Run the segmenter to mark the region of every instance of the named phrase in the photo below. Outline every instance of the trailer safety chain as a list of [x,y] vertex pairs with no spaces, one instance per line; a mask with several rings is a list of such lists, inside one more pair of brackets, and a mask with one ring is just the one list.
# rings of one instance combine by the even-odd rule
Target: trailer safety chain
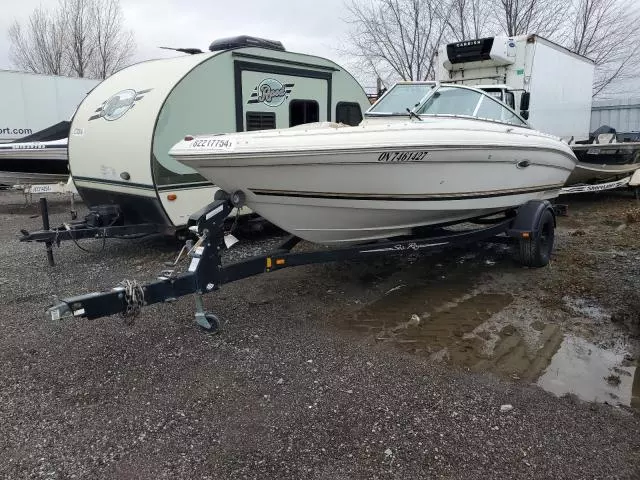
[[126,304],[126,309],[120,313],[127,325],[133,325],[135,319],[139,314],[144,303],[144,291],[142,285],[135,280],[126,280],[126,279],[119,283],[124,289],[124,296]]

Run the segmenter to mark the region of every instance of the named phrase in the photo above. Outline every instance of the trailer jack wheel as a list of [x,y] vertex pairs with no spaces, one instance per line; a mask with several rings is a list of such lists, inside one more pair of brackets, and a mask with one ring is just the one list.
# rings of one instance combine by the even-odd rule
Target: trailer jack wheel
[[202,331],[206,333],[213,334],[219,333],[221,329],[221,321],[216,315],[211,313],[199,314],[196,313],[196,322]]
[[519,238],[519,257],[521,263],[526,266],[536,268],[545,266],[549,263],[554,244],[555,233],[554,229],[555,225],[554,217],[552,211],[546,210],[540,218],[538,229],[538,234],[527,238]]
[[195,321],[202,331],[212,334],[219,332],[222,326],[220,319],[215,314],[204,312],[204,305],[201,293],[196,293],[195,297],[196,303]]

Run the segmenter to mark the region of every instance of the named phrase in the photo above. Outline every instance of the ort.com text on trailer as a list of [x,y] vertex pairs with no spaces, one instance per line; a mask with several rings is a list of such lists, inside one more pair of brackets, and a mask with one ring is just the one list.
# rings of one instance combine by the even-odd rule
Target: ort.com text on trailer
[[0,129],[0,134],[9,135],[27,135],[32,133],[32,129],[26,128],[15,128],[8,127]]

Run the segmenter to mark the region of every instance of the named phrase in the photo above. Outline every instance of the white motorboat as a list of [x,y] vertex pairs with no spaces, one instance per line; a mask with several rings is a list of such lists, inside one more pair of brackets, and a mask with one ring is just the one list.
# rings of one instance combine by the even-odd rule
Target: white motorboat
[[368,110],[362,123],[354,127],[325,122],[285,129],[187,137],[168,152],[173,158],[197,171],[236,198],[243,198],[247,206],[280,228],[308,241],[327,245],[359,243],[411,234],[418,227],[457,223],[514,209],[530,200],[555,198],[575,167],[576,158],[569,146],[558,138],[532,130],[513,110],[480,90],[468,87],[427,82],[410,82],[396,84]]
[[49,184],[48,183],[66,182],[69,176],[67,148],[67,137],[59,140],[16,142],[0,144],[0,184],[9,186],[18,185]]

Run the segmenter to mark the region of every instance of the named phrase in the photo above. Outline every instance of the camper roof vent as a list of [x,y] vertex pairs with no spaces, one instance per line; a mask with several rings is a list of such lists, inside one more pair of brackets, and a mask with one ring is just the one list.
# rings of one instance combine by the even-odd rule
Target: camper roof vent
[[279,41],[270,40],[261,38],[243,35],[244,36],[239,36],[220,39],[213,41],[209,47],[209,50],[213,52],[217,51],[243,47],[255,47],[266,48],[284,51],[285,49],[282,43]]

